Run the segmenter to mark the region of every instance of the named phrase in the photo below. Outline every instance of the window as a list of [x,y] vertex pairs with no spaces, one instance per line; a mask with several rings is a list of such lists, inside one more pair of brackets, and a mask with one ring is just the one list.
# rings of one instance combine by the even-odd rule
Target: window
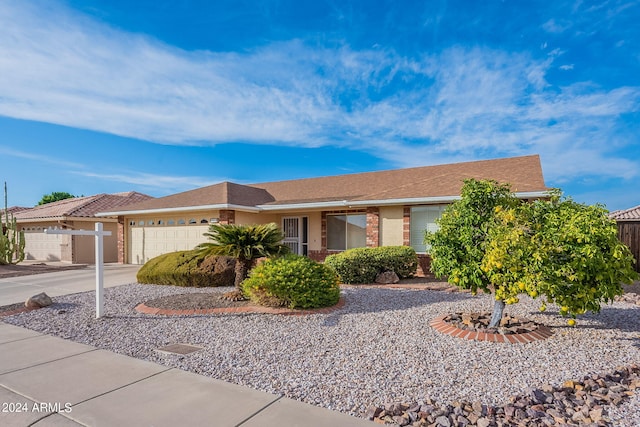
[[410,227],[410,245],[419,253],[424,253],[428,252],[428,249],[424,243],[425,230],[432,232],[439,230],[436,222],[442,215],[446,206],[444,205],[432,205],[430,206],[417,206],[411,208]]
[[339,215],[327,215],[327,250],[344,250],[353,248],[366,246],[366,214],[343,214]]
[[164,225],[164,220],[161,219],[157,221],[157,224],[160,225]]
[[208,224],[208,220],[206,219],[201,219],[200,223],[203,224]]
[[183,219],[179,219],[178,221],[178,225],[185,225],[185,220]]
[[140,220],[138,223],[139,226],[144,226],[145,223],[144,220]]
[[171,226],[175,224],[175,220],[173,219],[169,219],[167,223],[167,225]]
[[147,225],[152,226],[154,225],[154,221],[152,220],[148,220]]
[[197,222],[195,218],[191,218],[189,221],[189,224],[196,224]]

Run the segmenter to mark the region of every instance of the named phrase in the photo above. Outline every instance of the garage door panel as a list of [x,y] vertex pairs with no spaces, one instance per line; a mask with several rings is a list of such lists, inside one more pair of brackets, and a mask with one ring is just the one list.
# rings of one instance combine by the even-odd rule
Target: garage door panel
[[193,249],[199,244],[206,241],[208,239],[202,235],[208,231],[208,225],[196,226],[184,226],[150,227],[131,227],[129,230],[129,262],[133,264],[143,264],[150,259],[165,253]]
[[47,234],[46,235],[42,229],[38,230],[25,230],[25,259],[30,260],[55,261],[60,261],[62,258],[62,253],[61,246],[63,242],[62,239],[62,235]]

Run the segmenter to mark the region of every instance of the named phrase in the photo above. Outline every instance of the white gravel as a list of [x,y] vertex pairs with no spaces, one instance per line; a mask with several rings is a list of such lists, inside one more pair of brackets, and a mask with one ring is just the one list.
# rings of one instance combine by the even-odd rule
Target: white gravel
[[[191,292],[226,292],[230,288],[200,289],[131,284],[105,290],[106,317],[95,320],[95,294],[91,292],[57,297],[51,307],[3,318],[5,322],[142,359],[212,377],[359,416],[370,406],[400,401],[417,402],[430,398],[443,403],[464,400],[503,405],[510,395],[522,393],[527,387],[540,387],[546,384],[557,385],[568,379],[581,379],[584,375],[610,372],[617,367],[640,362],[640,307],[622,301],[605,306],[599,314],[581,316],[576,327],[569,327],[553,305],[541,314],[537,309],[540,304],[524,296],[519,304],[507,307],[508,314],[527,318],[551,326],[555,334],[549,339],[526,344],[498,344],[462,340],[438,333],[429,326],[429,321],[438,316],[454,312],[489,311],[492,306],[492,297],[437,291],[360,288],[344,288],[345,307],[333,313],[304,316],[286,316],[259,314],[172,316],[156,316],[137,313],[133,308],[139,303],[163,296]],[[640,425],[640,403],[637,394],[629,402],[612,412],[619,425]],[[155,349],[173,343],[201,345],[203,350],[184,356],[162,354]]]

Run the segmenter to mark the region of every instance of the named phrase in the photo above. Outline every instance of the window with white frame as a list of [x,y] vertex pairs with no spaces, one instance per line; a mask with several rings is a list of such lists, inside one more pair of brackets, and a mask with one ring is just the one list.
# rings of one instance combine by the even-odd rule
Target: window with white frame
[[366,246],[366,214],[330,214],[326,216],[327,224],[327,250],[343,250]]
[[424,241],[425,231],[434,232],[439,228],[436,222],[442,215],[447,205],[429,205],[427,206],[416,206],[411,208],[410,225],[410,245],[419,253],[427,253],[429,248],[425,245]]

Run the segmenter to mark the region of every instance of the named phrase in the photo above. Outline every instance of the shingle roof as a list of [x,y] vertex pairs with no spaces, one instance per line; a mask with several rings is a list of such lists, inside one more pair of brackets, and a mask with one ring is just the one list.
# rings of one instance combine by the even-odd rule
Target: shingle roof
[[221,205],[232,205],[249,207],[317,203],[337,201],[375,201],[399,199],[438,197],[454,197],[459,195],[465,178],[490,179],[511,184],[514,192],[543,192],[548,190],[544,182],[539,156],[534,155],[512,158],[469,162],[334,176],[242,185],[228,182],[221,183],[131,205],[117,211],[123,213],[134,211],[156,210]]
[[126,192],[128,193],[106,194],[100,194],[91,196],[71,198],[49,203],[15,213],[14,215],[18,221],[23,220],[62,218],[63,217],[92,217],[99,212],[123,207],[129,204],[151,199],[153,197],[137,192]]
[[624,210],[620,210],[612,212],[608,215],[613,219],[620,221],[640,221],[640,205],[635,207]]

